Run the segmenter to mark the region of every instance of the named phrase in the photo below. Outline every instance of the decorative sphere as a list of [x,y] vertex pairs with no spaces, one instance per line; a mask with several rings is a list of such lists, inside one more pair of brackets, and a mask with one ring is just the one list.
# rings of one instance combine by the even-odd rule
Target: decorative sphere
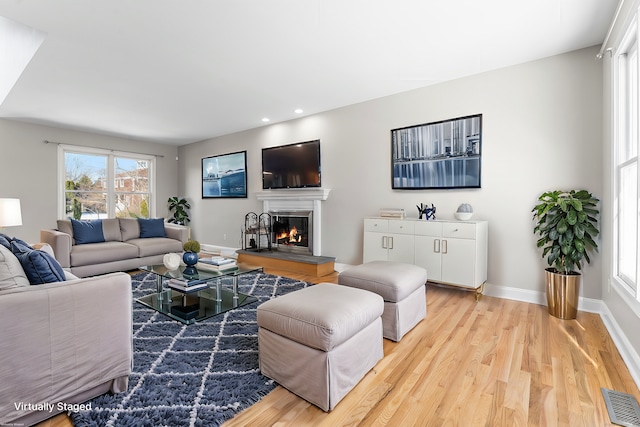
[[163,263],[165,267],[169,270],[173,270],[177,269],[180,265],[180,257],[178,254],[174,253],[169,253],[163,256]]
[[184,263],[188,266],[194,266],[198,261],[198,254],[194,252],[185,252],[183,255],[183,259]]
[[468,220],[472,217],[473,213],[473,209],[471,205],[466,203],[462,203],[458,208],[455,214],[455,217],[459,220]]

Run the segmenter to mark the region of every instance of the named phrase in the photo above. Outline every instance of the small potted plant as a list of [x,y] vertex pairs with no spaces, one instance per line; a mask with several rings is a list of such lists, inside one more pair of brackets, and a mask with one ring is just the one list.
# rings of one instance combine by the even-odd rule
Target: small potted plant
[[188,210],[190,206],[186,199],[174,196],[168,199],[168,208],[170,212],[172,212],[173,217],[168,220],[168,222],[186,226],[190,221]]
[[582,262],[590,263],[589,252],[598,250],[595,238],[598,234],[599,200],[586,190],[575,190],[565,191],[557,190],[543,193],[538,199],[538,203],[533,209],[533,218],[536,222],[533,234],[538,234],[537,247],[543,248],[542,257],[546,259],[549,266],[545,271],[547,299],[549,314],[564,319],[575,319],[577,311]]
[[183,245],[184,252],[183,256],[183,260],[185,264],[189,267],[193,267],[198,261],[198,254],[201,250],[201,246],[199,242],[195,240],[187,240]]

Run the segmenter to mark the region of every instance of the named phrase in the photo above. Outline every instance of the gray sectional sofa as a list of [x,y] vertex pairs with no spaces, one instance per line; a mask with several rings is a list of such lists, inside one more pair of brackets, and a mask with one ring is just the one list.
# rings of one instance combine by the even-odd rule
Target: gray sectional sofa
[[[147,220],[131,218],[117,218],[88,221],[58,220],[56,230],[41,230],[40,234],[41,242],[50,244],[53,249],[56,258],[64,269],[79,277],[92,276],[111,272],[132,270],[144,265],[161,264],[165,254],[173,252],[178,253],[183,251],[182,244],[188,240],[188,229],[183,226],[167,223],[160,220]],[[93,229],[84,230],[93,225]]]

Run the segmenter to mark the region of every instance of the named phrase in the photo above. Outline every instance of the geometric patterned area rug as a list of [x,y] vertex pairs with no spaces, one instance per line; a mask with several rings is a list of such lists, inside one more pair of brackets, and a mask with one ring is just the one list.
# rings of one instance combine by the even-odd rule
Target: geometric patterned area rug
[[134,300],[155,291],[155,275],[148,273],[140,273],[132,276],[133,298],[133,330],[134,364],[127,391],[116,395],[106,394],[90,400],[91,410],[69,414],[75,426],[218,426],[258,401],[277,386],[274,382],[261,374],[258,368],[258,352],[256,308],[259,304],[274,297],[308,286],[307,282],[261,273],[247,274],[239,277],[239,291],[257,297],[258,301],[191,325],[182,324],[140,304]]

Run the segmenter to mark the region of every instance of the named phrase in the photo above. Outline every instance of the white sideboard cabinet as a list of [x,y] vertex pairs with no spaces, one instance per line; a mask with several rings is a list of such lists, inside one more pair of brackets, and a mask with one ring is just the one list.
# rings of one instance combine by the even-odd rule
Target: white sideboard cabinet
[[364,223],[364,243],[363,256],[365,262],[377,260],[385,260],[414,264],[415,239],[414,234],[414,222],[402,220],[393,220],[381,218],[367,218]]
[[410,263],[426,268],[429,281],[474,289],[480,294],[487,279],[488,221],[459,221],[406,219],[364,218],[364,238],[363,261],[385,260]]

